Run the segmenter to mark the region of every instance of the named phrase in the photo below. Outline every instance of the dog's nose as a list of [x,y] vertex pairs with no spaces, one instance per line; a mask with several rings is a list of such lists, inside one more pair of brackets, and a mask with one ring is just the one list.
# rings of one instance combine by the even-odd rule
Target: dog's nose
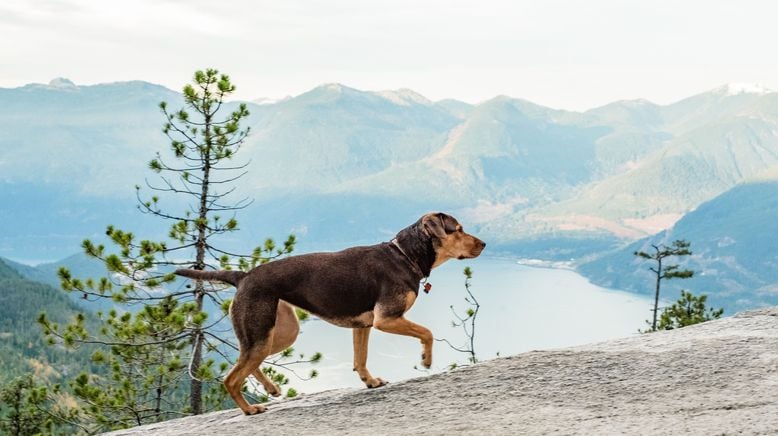
[[479,239],[477,241],[479,246],[480,246],[481,249],[484,249],[486,245],[487,244],[483,241]]

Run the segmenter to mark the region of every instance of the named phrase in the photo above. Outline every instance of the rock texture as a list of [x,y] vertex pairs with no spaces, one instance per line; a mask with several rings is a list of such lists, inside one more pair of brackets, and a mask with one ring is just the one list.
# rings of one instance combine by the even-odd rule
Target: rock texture
[[778,308],[768,308],[685,328],[573,348],[525,353],[435,375],[392,384],[376,390],[340,390],[324,392],[271,404],[267,413],[245,417],[236,409],[143,426],[113,433],[117,435],[200,435],[218,435],[427,434],[778,434]]

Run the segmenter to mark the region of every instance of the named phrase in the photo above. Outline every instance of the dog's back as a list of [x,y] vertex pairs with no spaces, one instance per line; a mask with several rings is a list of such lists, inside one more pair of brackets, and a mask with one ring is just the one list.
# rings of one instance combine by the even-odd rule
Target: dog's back
[[[393,259],[389,244],[383,243],[377,245],[355,247],[336,252],[302,254],[271,262],[253,269],[243,280],[240,287],[236,298],[254,298],[256,293],[270,294],[321,317],[328,319],[355,316],[372,310],[382,294],[418,287],[418,281],[414,281],[400,261],[388,262],[387,259]],[[401,284],[397,283],[397,278],[401,278]]]

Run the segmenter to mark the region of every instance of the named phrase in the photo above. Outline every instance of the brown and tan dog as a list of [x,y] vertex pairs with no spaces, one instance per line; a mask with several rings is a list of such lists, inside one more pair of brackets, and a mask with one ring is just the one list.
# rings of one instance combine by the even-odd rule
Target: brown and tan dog
[[370,246],[355,247],[332,253],[314,253],[288,257],[259,266],[246,273],[238,271],[205,271],[186,269],[177,270],[176,274],[196,279],[215,280],[233,284],[237,289],[230,311],[241,354],[224,381],[227,390],[244,413],[250,415],[265,411],[264,405],[249,405],[241,393],[242,384],[249,375],[254,375],[271,395],[280,395],[280,389],[261,372],[260,365],[267,356],[282,351],[293,344],[299,332],[299,327],[293,306],[301,308],[333,324],[353,329],[354,369],[369,388],[383,386],[387,381],[372,376],[366,367],[368,339],[371,326],[385,332],[415,337],[422,341],[422,365],[431,367],[433,335],[430,330],[403,317],[417,299],[420,279],[429,276],[431,270],[449,259],[477,258],[485,247],[485,242],[464,232],[457,219],[442,213],[430,213],[398,233],[392,241]]

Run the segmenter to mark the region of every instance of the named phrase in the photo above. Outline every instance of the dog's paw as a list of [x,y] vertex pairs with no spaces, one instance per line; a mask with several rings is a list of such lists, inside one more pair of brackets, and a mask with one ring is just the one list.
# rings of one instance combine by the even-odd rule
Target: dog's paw
[[367,387],[368,388],[376,388],[384,386],[389,383],[388,382],[380,378],[371,378],[371,379],[364,380]]
[[282,395],[282,392],[280,388],[275,384],[274,383],[270,389],[266,389],[267,394],[274,397],[278,397]]
[[422,365],[427,369],[431,368],[432,362],[432,357],[431,353],[427,354],[428,353],[422,353]]
[[243,411],[245,415],[253,415],[265,412],[267,408],[263,405],[259,404],[253,404],[255,405],[250,405],[249,404],[248,409],[244,409]]

